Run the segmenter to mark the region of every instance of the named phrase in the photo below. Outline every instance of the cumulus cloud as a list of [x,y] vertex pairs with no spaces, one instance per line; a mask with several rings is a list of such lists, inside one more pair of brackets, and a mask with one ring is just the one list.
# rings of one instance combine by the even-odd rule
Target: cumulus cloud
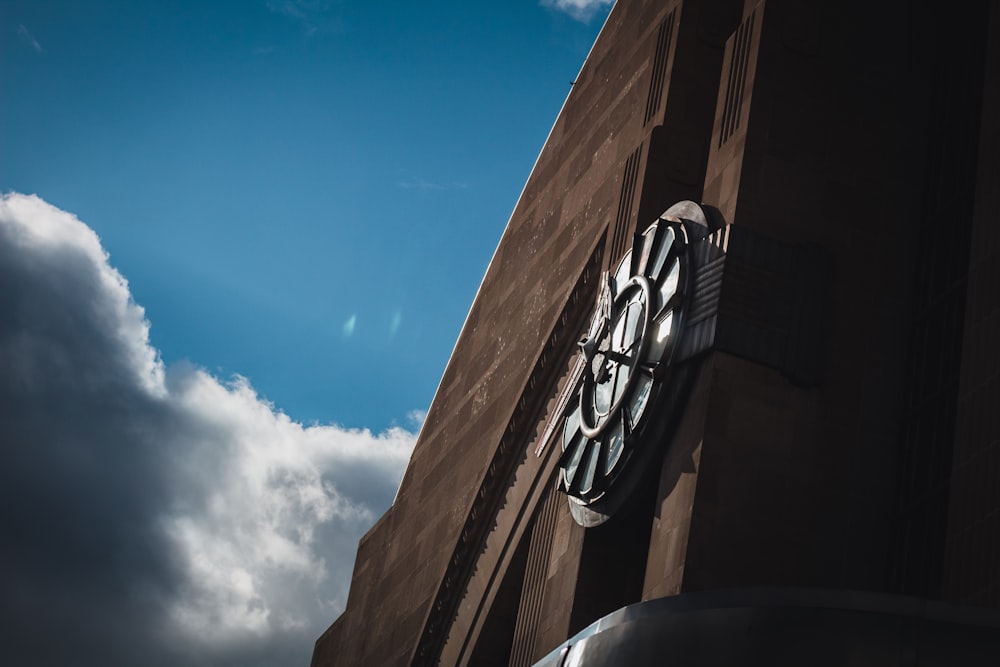
[[245,377],[222,381],[192,364],[165,367],[148,340],[149,324],[122,276],[111,266],[96,234],[81,221],[35,197],[9,193],[0,198],[0,444],[0,618],[6,664],[284,665],[307,664],[314,639],[344,607],[357,540],[391,501],[413,445],[414,433],[398,426],[379,434],[329,425],[302,426],[260,397]]
[[566,13],[578,20],[585,22],[590,20],[601,8],[611,6],[615,0],[541,0],[542,6],[549,7]]

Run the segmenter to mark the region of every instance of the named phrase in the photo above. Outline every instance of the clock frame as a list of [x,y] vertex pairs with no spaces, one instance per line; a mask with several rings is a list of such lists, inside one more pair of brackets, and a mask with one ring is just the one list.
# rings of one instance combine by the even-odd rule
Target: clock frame
[[597,304],[587,332],[579,342],[578,378],[566,385],[572,393],[564,403],[559,441],[562,449],[558,464],[559,488],[567,495],[574,519],[584,527],[604,524],[623,505],[659,455],[676,419],[692,373],[691,364],[675,364],[692,298],[694,264],[692,250],[694,242],[704,238],[708,230],[704,209],[693,202],[680,202],[634,237],[633,246],[618,261],[615,270],[602,275]]

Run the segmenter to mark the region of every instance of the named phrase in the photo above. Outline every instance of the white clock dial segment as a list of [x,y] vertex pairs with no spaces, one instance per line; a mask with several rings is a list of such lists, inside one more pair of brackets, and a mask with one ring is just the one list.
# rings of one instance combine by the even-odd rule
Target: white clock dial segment
[[584,451],[589,440],[578,431],[574,437],[570,437],[568,442],[565,444],[564,453],[560,464],[562,468],[563,478],[563,483],[567,489],[572,489],[577,474]]
[[573,488],[581,498],[585,498],[594,492],[598,466],[598,461],[600,450],[600,442],[593,440],[589,440],[586,445],[585,449],[576,478],[573,483]]
[[671,343],[674,332],[674,311],[668,310],[655,320],[651,335],[650,343],[645,361],[655,364],[659,362],[663,357],[666,351],[667,346]]
[[625,429],[623,423],[619,421],[609,431],[607,437],[607,454],[605,462],[604,471],[605,476],[610,476],[619,462],[625,450]]
[[632,252],[630,249],[620,261],[616,270],[614,277],[614,297],[620,295],[625,285],[630,279],[632,274],[631,269],[631,262]]
[[627,407],[628,411],[628,419],[623,420],[631,433],[643,419],[653,385],[653,378],[651,374],[640,374],[640,378],[636,384],[636,388],[629,400]]
[[639,267],[641,273],[653,281],[660,275],[669,255],[674,248],[675,236],[674,229],[659,222],[656,227],[648,230],[644,236],[645,242],[651,249],[648,261]]
[[679,281],[681,272],[680,259],[675,257],[668,269],[661,278],[657,293],[657,298],[659,306],[659,312],[662,313],[667,309],[671,308],[678,292]]

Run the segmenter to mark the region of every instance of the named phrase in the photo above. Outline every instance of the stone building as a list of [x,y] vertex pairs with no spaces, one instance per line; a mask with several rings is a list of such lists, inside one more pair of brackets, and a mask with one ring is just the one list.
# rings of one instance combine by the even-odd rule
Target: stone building
[[822,2],[803,0],[619,0],[599,35],[533,168],[459,337],[392,507],[360,542],[347,609],[317,641],[312,665],[386,665],[678,664],[683,665],[997,665],[1000,653],[1000,3]]

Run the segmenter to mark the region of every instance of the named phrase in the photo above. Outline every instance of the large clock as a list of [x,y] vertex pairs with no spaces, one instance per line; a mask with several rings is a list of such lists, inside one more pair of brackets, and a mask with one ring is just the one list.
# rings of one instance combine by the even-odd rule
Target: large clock
[[685,374],[672,367],[690,301],[692,278],[691,243],[707,231],[703,209],[690,201],[671,208],[636,237],[632,248],[601,279],[597,305],[588,330],[579,342],[578,377],[570,381],[561,436],[562,453],[559,462],[559,487],[569,496],[571,512],[579,524],[590,526],[605,522],[622,504],[657,454],[662,452],[661,443],[681,401]]

